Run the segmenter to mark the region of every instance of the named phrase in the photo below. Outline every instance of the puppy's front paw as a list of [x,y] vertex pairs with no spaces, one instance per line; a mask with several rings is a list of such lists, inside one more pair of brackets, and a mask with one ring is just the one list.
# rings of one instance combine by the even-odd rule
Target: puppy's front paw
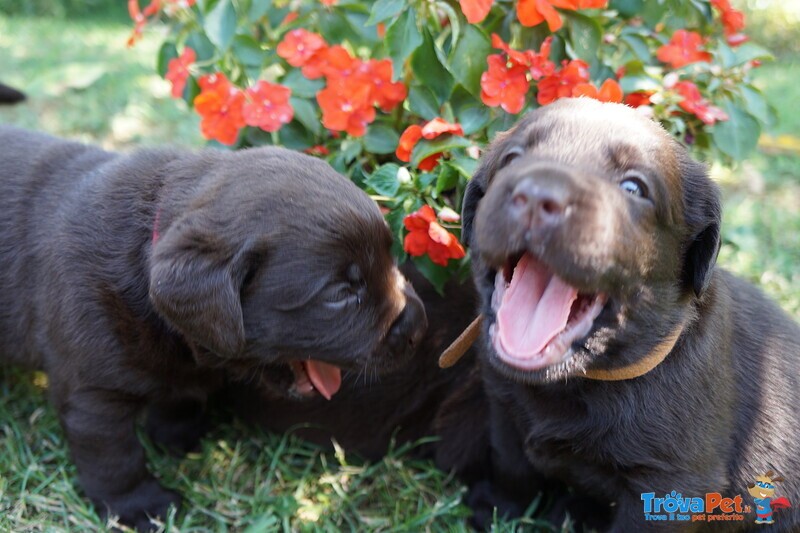
[[509,519],[521,516],[525,509],[512,499],[505,496],[489,480],[483,480],[470,486],[465,502],[473,512],[472,516],[469,521],[471,526],[478,530],[488,530],[492,524],[496,510],[497,517]]
[[198,449],[200,440],[208,431],[210,427],[201,404],[197,402],[186,401],[152,405],[145,423],[145,429],[150,439],[170,452],[177,455],[182,455]]
[[98,505],[101,516],[105,518],[110,515],[115,515],[119,517],[119,522],[143,533],[157,530],[157,526],[152,522],[151,518],[165,519],[170,506],[179,508],[182,498],[178,493],[164,488],[153,478],[143,481],[132,490],[123,494],[110,497],[102,498]]

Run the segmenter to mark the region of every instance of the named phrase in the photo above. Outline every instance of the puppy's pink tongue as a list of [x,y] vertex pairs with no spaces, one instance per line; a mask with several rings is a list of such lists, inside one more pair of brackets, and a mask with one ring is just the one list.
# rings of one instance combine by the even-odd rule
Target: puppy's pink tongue
[[529,254],[525,254],[520,260],[514,270],[510,285],[504,294],[497,315],[497,322],[499,338],[503,348],[509,355],[519,359],[530,358],[541,352],[552,339],[566,327],[572,304],[577,297],[578,291],[556,276]]
[[338,391],[341,385],[341,370],[336,366],[318,361],[310,360],[303,362],[305,369],[310,381],[318,392],[328,400]]

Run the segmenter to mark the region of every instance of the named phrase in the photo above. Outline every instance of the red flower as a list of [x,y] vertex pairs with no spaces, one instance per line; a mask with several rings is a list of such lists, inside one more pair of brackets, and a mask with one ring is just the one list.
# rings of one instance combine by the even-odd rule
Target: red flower
[[172,83],[172,89],[171,93],[174,98],[181,98],[184,92],[187,80],[190,74],[189,68],[196,60],[196,52],[191,48],[187,46],[179,57],[171,59],[168,64],[168,69],[164,78]]
[[230,145],[235,143],[240,129],[245,125],[242,109],[245,102],[245,97],[244,93],[232,85],[222,72],[201,77],[198,82],[202,92],[194,100],[194,108],[201,117],[201,134],[208,139],[214,139],[223,144]]
[[[415,125],[408,126],[401,136],[396,151],[396,155],[399,160],[406,162],[410,162],[412,152],[418,141],[422,138],[430,140],[435,138],[443,134],[451,134],[463,136],[463,130],[460,124],[457,123],[453,124],[449,123],[440,117],[436,117],[423,126]],[[435,168],[443,154],[440,152],[428,156],[419,163],[418,168],[424,171],[429,171]]]
[[436,117],[423,126],[421,132],[423,137],[430,140],[447,133],[462,136],[464,133],[461,125],[457,123],[449,123],[440,117]]
[[548,36],[543,42],[538,53],[531,50],[525,51],[530,60],[529,70],[533,80],[538,80],[545,76],[551,75],[555,69],[555,64],[549,60],[552,40],[552,36]]
[[281,26],[289,24],[298,18],[299,14],[294,11],[292,11],[288,13],[287,14],[281,22],[280,24]]
[[246,125],[258,127],[265,131],[272,132],[279,130],[283,125],[288,123],[292,120],[294,112],[289,100],[292,90],[282,85],[269,83],[265,81],[259,81],[254,87],[248,88],[245,92],[248,100],[244,105],[242,111]]
[[560,15],[556,9],[556,7],[567,10],[573,10],[605,7],[607,0],[519,0],[517,7],[517,12],[518,18],[522,25],[527,26],[534,26],[546,21],[551,32],[555,32],[562,26],[563,22]]
[[699,62],[710,62],[712,58],[711,54],[700,49],[703,43],[703,38],[698,33],[681,29],[676,31],[673,35],[668,44],[661,46],[657,51],[657,58],[661,61],[668,64],[673,68],[679,68],[692,63]]
[[531,75],[532,79],[537,80],[546,75],[552,74],[555,68],[553,62],[549,60],[552,40],[552,35],[545,38],[538,53],[532,50],[519,51],[511,49],[509,45],[503,41],[499,35],[492,33],[492,46],[501,50],[505,53],[511,66],[520,65],[528,68]]
[[329,6],[333,6],[335,3],[336,5],[337,0],[320,0],[320,2],[324,5]]
[[329,82],[332,78],[341,78],[350,76],[362,63],[351,55],[342,45],[335,45],[330,47],[321,49],[313,56],[309,60],[303,67],[302,71],[304,76],[310,79],[316,79],[325,75]]
[[474,24],[483,21],[491,9],[494,0],[460,0],[460,7],[466,18],[469,23]]
[[407,90],[405,85],[402,81],[392,82],[393,68],[391,60],[387,59],[382,60],[371,60],[362,64],[359,70],[365,76],[364,83],[372,83],[372,99],[375,105],[385,112],[391,112],[396,106],[404,101],[407,95]]
[[330,154],[328,148],[323,145],[316,145],[311,147],[304,150],[304,152],[310,155],[319,156],[326,156]]
[[449,259],[462,259],[466,252],[456,237],[437,223],[435,213],[430,206],[425,205],[416,212],[408,215],[404,219],[404,225],[409,232],[404,238],[404,250],[412,256],[421,256],[427,253],[431,260],[436,264],[442,266],[447,266]]
[[749,37],[742,33],[737,33],[726,36],[726,41],[730,47],[736,47],[748,41],[749,41]]
[[564,61],[562,64],[562,69],[540,80],[538,84],[538,89],[537,100],[540,105],[546,105],[560,98],[572,96],[573,90],[577,85],[588,82],[589,78],[589,68],[588,64],[580,60],[573,60],[568,62]]
[[578,5],[577,9],[583,9],[602,8],[606,6],[609,0],[578,0]]
[[134,45],[136,41],[140,39],[142,34],[143,29],[147,22],[147,19],[157,13],[161,7],[161,0],[153,0],[147,5],[143,11],[140,8],[138,0],[128,0],[128,9],[130,18],[134,21],[134,29],[127,42],[127,46],[130,47]]
[[730,36],[739,32],[745,27],[744,13],[736,9],[731,6],[729,0],[711,0],[711,4],[719,10],[722,23],[724,28],[724,32],[726,36]]
[[525,98],[530,86],[527,76],[527,70],[524,66],[515,64],[511,68],[500,54],[487,56],[488,70],[481,75],[481,99],[484,104],[493,107],[500,106],[508,113],[515,114],[521,111],[525,103]]
[[413,149],[416,144],[422,137],[422,127],[418,125],[410,125],[401,134],[396,152],[396,157],[400,160],[406,162],[410,162]]
[[572,91],[572,96],[578,97],[583,96],[599,100],[605,102],[611,102],[620,103],[623,99],[623,92],[617,81],[612,79],[608,79],[604,81],[599,90],[591,83],[580,83],[575,86]]
[[517,6],[517,15],[520,22],[523,26],[535,26],[546,20],[550,32],[555,32],[562,26],[563,22],[560,15],[554,6],[561,7],[567,9],[575,9],[574,2],[567,0],[519,0]]
[[624,97],[624,103],[629,106],[634,108],[639,107],[645,105],[650,105],[650,98],[655,91],[641,91],[637,92],[630,93]]
[[[147,19],[152,17],[160,11],[162,7],[162,0],[153,0],[141,11],[138,0],[128,0],[128,9],[130,17],[134,22],[134,29],[127,42],[127,47],[132,47],[141,37],[143,29],[147,22]],[[167,0],[168,4],[167,8],[173,8],[167,11],[167,15],[171,15],[175,7],[189,7],[195,4],[195,0]]]
[[300,28],[289,31],[278,45],[276,49],[277,54],[288,62],[291,66],[298,67],[302,67],[319,51],[326,48],[327,45],[324,39],[318,34]]
[[698,88],[694,83],[687,81],[682,81],[674,84],[674,90],[684,98],[678,103],[682,109],[687,112],[695,115],[703,122],[708,125],[712,125],[717,121],[729,120],[727,114],[721,109],[712,105],[706,100],[702,96]]
[[372,87],[355,78],[340,78],[342,79],[331,80],[325,88],[317,93],[317,100],[322,110],[322,123],[326,128],[336,131],[344,131],[353,136],[363,136],[366,131],[366,125],[372,122],[375,117],[375,110],[372,104],[371,97]]

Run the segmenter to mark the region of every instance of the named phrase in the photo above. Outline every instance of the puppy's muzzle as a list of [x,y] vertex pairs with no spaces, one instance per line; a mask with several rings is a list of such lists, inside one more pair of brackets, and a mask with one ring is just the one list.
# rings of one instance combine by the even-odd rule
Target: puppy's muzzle
[[570,200],[566,177],[562,176],[563,172],[553,169],[539,170],[537,175],[524,177],[513,188],[510,199],[509,212],[512,217],[525,228],[534,232],[546,231],[557,227],[563,223]]
[[405,298],[405,306],[390,327],[386,339],[387,346],[394,356],[407,356],[418,347],[427,329],[427,319],[423,303],[409,283],[405,282],[403,288],[403,294]]

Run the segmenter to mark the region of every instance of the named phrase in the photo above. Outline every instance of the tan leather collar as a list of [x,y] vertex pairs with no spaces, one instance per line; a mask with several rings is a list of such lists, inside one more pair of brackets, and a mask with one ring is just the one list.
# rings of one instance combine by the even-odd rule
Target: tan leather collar
[[[671,333],[652,350],[650,354],[636,362],[619,368],[609,369],[592,369],[586,370],[582,377],[593,380],[606,381],[619,381],[637,378],[647,373],[660,364],[673,349],[683,331],[685,321],[681,321]],[[455,341],[443,352],[439,359],[439,368],[447,368],[454,365],[468,350],[479,336],[484,315],[478,315],[475,319]]]
[[632,379],[639,377],[651,371],[662,362],[672,350],[677,342],[684,328],[684,323],[683,319],[668,336],[653,348],[653,349],[648,355],[634,363],[619,368],[609,369],[587,369],[584,373],[583,377],[593,380],[608,381],[618,381]]

